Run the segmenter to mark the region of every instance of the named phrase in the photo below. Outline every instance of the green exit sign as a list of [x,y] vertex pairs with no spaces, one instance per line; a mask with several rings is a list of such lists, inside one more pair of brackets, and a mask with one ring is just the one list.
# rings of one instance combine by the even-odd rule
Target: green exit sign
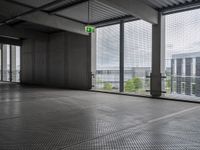
[[95,31],[95,27],[90,25],[89,25],[85,27],[85,32],[90,33],[94,33]]

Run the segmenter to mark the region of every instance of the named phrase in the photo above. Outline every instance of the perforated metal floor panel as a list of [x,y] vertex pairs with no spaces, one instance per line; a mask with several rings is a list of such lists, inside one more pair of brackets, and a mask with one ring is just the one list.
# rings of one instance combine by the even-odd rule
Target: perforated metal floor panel
[[8,84],[0,83],[0,150],[70,150],[134,150],[200,150],[200,105],[191,103],[160,100],[156,100],[148,98],[140,98],[127,96],[79,91],[74,91],[59,89],[48,89],[36,87],[24,87],[14,84]]

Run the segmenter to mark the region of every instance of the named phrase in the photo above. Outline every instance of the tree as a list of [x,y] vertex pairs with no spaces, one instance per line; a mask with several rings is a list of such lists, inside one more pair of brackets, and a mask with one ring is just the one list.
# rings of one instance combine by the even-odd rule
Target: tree
[[169,90],[171,87],[171,80],[169,79],[166,80],[166,85]]
[[136,92],[142,88],[143,86],[142,80],[140,78],[136,77],[133,78],[129,80],[125,83],[125,91],[128,92]]
[[132,79],[131,79],[127,81],[126,80],[125,87],[125,92],[135,92],[134,85]]
[[103,89],[109,91],[113,90],[111,89],[113,88],[111,83],[106,82],[105,84],[104,82],[104,86]]
[[166,81],[166,89],[167,93],[170,93],[171,85],[171,79],[169,77]]
[[140,78],[136,77],[132,79],[134,80],[133,81],[135,88],[136,91],[142,88],[143,84],[142,85],[142,80]]

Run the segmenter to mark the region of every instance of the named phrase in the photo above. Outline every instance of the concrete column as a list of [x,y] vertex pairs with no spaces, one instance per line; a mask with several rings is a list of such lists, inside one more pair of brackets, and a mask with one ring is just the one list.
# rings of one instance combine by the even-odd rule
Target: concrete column
[[7,69],[8,65],[7,67],[7,60],[8,62],[7,57],[8,53],[7,52],[8,45],[3,45],[3,50],[2,48],[3,52],[2,55],[3,53],[3,59],[2,64],[3,68],[2,66],[3,72],[3,81],[7,81],[8,76],[7,72],[8,70]]
[[96,32],[95,32],[91,34],[91,66],[92,80],[92,87],[95,88],[96,84]]
[[11,73],[12,79],[13,80],[11,81],[16,82],[16,76],[17,72],[16,63],[16,46],[11,46],[11,52],[12,50],[11,55],[11,62],[12,66],[11,64],[11,69],[12,75]]
[[165,56],[165,46],[164,41],[165,41],[164,37],[165,31],[164,33],[165,27],[165,17],[160,14],[159,17],[159,23],[152,26],[152,62],[152,66],[151,83],[151,95],[154,97],[160,97],[162,94],[162,74],[164,74],[165,70],[165,64],[164,60]]

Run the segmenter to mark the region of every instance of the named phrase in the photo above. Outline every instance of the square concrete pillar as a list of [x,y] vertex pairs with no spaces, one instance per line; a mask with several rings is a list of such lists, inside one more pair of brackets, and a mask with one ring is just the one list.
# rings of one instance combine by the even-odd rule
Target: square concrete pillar
[[159,23],[152,26],[152,64],[151,84],[151,95],[154,97],[159,97],[162,95],[162,91],[163,91],[162,87],[164,87],[164,83],[162,79],[162,76],[165,75],[165,17],[160,14],[159,17]]

